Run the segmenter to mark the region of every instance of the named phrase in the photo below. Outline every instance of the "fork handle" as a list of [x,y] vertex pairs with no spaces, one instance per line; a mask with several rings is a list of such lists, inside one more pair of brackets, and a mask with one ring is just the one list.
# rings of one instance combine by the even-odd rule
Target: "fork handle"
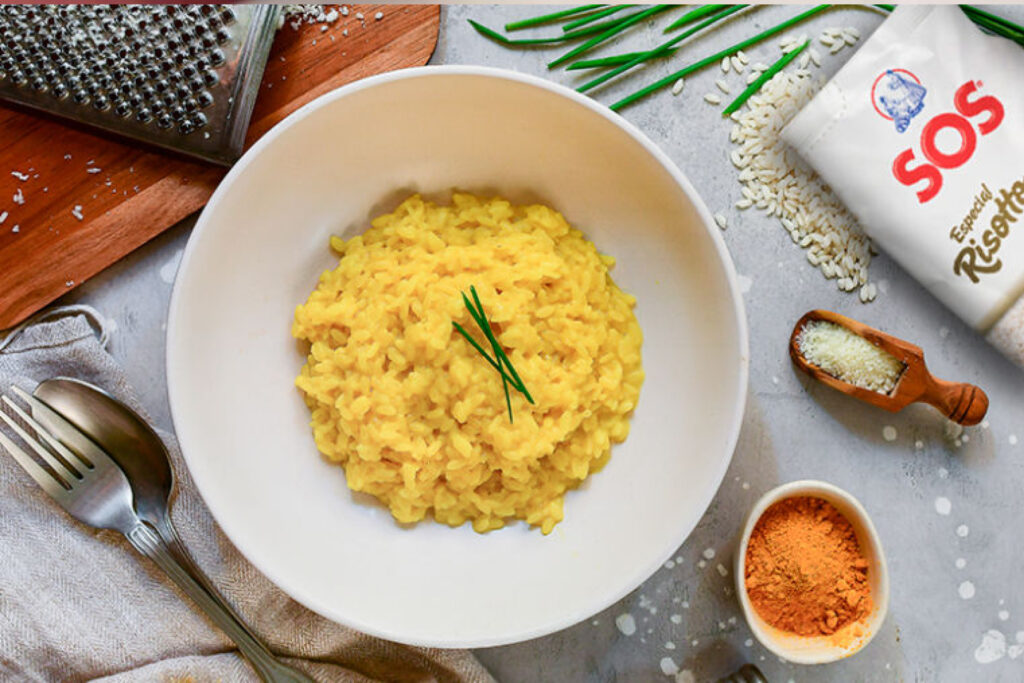
[[147,520],[169,553],[175,560],[192,578],[196,580],[205,591],[252,637],[259,642],[259,638],[234,609],[231,604],[227,602],[190,556],[177,534],[169,519],[165,518],[158,520]]
[[194,579],[172,556],[161,539],[146,524],[139,522],[124,535],[138,551],[153,561],[234,641],[261,679],[270,683],[316,683],[311,678],[279,661],[265,646],[248,633],[246,629]]

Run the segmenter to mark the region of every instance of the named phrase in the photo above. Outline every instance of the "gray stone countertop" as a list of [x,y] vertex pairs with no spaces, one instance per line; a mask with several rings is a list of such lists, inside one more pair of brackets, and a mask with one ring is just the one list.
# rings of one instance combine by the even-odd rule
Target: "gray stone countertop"
[[[564,631],[524,643],[476,651],[483,663],[502,681],[614,681],[713,680],[750,661],[759,666],[771,681],[1024,681],[1024,659],[1018,646],[1024,639],[1024,553],[1020,552],[1024,502],[1024,395],[1024,372],[1009,363],[883,254],[872,259],[869,278],[878,284],[878,300],[865,305],[816,271],[774,217],[732,208],[740,195],[736,169],[728,161],[730,123],[702,99],[722,74],[716,66],[689,78],[681,96],[663,92],[625,110],[623,115],[661,147],[692,181],[712,212],[722,212],[729,221],[724,236],[742,283],[751,336],[750,382],[744,424],[730,469],[703,520],[672,561],[619,603]],[[782,662],[754,641],[731,590],[733,557],[742,521],[759,495],[781,483],[799,479],[825,479],[855,494],[871,514],[885,547],[891,575],[891,605],[883,631],[860,654],[836,664],[808,667]],[[920,345],[935,375],[980,384],[992,400],[985,425],[968,429],[959,444],[946,435],[946,422],[933,409],[917,406],[894,415],[853,400],[796,374],[786,354],[786,343],[795,320],[812,307],[839,311]],[[93,304],[115,328],[110,345],[160,427],[170,428],[164,361],[165,319],[176,266],[195,219],[186,220],[66,296],[64,301]],[[548,11],[548,6],[444,6],[440,37],[432,64],[487,64],[540,75],[570,86],[578,81],[568,73],[544,68],[560,48],[513,50],[497,46],[472,32],[467,17],[491,26]],[[597,94],[606,103],[691,61],[731,44],[798,12],[794,7],[763,7],[745,11],[668,61],[643,68],[636,75]],[[866,8],[832,9],[792,31],[816,38],[826,26],[855,26],[866,38],[883,17]],[[664,17],[654,26],[641,26],[617,45],[624,50],[654,45],[667,21]],[[754,59],[772,63],[780,53],[775,38],[747,51]],[[822,48],[824,74],[832,74],[853,52],[849,48],[832,57]],[[625,635],[615,621],[627,613],[637,623],[635,634]],[[994,10],[1024,22],[1024,6]],[[895,439],[882,437],[885,426],[895,427]]]

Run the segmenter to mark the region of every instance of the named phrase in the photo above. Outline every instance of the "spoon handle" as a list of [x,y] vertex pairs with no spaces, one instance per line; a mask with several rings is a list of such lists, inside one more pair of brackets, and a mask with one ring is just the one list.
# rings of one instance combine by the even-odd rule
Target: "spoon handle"
[[146,525],[140,522],[124,534],[136,549],[155,563],[236,643],[262,680],[272,683],[314,683],[313,679],[277,660],[262,643],[258,641],[176,561],[161,538]]
[[971,426],[979,423],[984,417],[987,411],[989,403],[988,397],[981,388],[971,384],[945,381],[934,377],[929,377],[926,383],[926,390],[921,399],[935,407],[953,421],[966,426]]

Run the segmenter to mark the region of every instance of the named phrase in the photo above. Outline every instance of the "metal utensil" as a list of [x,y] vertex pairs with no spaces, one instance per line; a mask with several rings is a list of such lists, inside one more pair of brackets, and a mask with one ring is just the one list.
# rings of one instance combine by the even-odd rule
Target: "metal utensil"
[[718,679],[717,683],[768,683],[768,681],[757,667],[751,664],[744,664],[742,667],[728,677]]
[[[100,388],[81,380],[61,377],[43,380],[32,394],[62,416],[114,459],[126,475],[133,493],[135,510],[140,518],[154,528],[175,558],[240,625],[256,637],[195,564],[185,549],[172,523],[169,504],[174,485],[174,476],[166,446],[146,421],[128,406]],[[50,431],[60,429],[58,425],[50,424],[46,414],[39,413],[32,416]],[[87,448],[88,444],[73,443],[71,447]],[[67,435],[69,439],[82,438],[76,433]]]
[[101,5],[88,4],[4,5],[0,20],[0,98],[223,165],[230,165],[239,158],[281,9],[273,4],[222,6],[214,4],[151,5],[147,4]]
[[[99,388],[84,382],[67,378],[57,378],[42,381],[32,394],[74,425],[89,439],[110,455],[126,474],[134,496],[135,510],[140,518],[152,526],[168,545],[178,561],[187,568],[193,566],[191,559],[184,550],[170,519],[169,501],[174,485],[174,476],[164,444],[148,424],[131,409]],[[33,414],[34,418],[51,431],[60,428],[50,423],[46,414]]]
[[123,534],[136,549],[155,563],[233,640],[264,681],[310,683],[312,679],[280,662],[260,643],[177,562],[162,539],[135,511],[133,492],[125,473],[110,456],[94,444],[72,424],[40,400],[14,386],[13,391],[28,405],[34,415],[44,416],[50,428],[45,427],[7,396],[0,396],[4,404],[21,422],[0,410],[0,417],[40,459],[41,464],[1,431],[0,444],[43,489],[72,516],[82,522],[98,528],[115,530]]

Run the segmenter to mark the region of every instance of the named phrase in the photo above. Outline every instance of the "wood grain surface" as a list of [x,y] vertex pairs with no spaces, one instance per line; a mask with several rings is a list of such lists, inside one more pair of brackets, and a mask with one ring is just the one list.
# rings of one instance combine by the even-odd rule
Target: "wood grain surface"
[[[0,104],[0,252],[0,330],[14,325],[203,206],[227,169],[180,157],[54,118]],[[347,83],[378,73],[426,64],[436,45],[440,11],[437,5],[349,5],[350,12],[322,30],[320,24],[305,24],[294,30],[288,20],[275,37],[247,137],[248,146],[286,116],[318,96]]]

